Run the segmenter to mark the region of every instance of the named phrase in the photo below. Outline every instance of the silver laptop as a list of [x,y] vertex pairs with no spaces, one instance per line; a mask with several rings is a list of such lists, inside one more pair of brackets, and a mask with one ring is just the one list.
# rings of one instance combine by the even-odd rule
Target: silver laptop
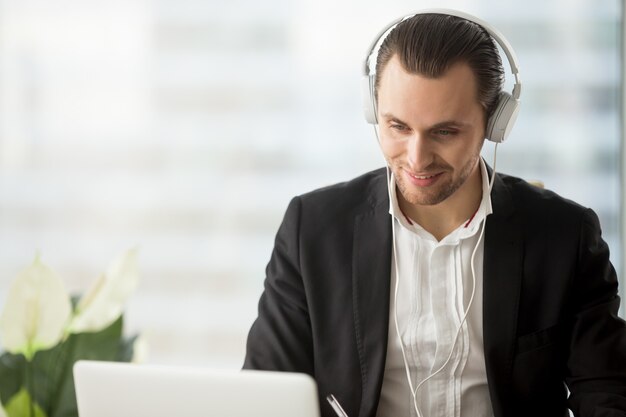
[[189,417],[320,417],[316,383],[310,376],[304,374],[261,371],[229,371],[201,368],[142,365],[112,362],[79,361],[73,366],[79,417],[135,417],[139,416],[162,417],[182,416]]

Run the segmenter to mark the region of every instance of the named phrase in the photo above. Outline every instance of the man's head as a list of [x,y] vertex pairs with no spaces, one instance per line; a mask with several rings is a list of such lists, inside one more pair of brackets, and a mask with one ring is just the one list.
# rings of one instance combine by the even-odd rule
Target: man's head
[[377,114],[382,150],[394,174],[400,194],[401,207],[410,211],[421,206],[457,207],[475,203],[481,194],[478,163],[484,138],[487,119],[496,106],[504,77],[501,61],[493,40],[483,28],[476,24],[454,16],[428,14],[415,16],[400,23],[389,34],[382,44],[377,58],[376,85]]
[[472,70],[476,78],[479,102],[485,111],[485,121],[489,118],[495,109],[504,79],[503,66],[494,41],[484,28],[475,23],[459,17],[442,14],[418,14],[401,22],[390,32],[381,45],[377,57],[375,87],[377,101],[381,75],[392,56],[397,56],[401,64],[409,73],[422,75],[429,78],[438,78],[455,63],[466,62]]

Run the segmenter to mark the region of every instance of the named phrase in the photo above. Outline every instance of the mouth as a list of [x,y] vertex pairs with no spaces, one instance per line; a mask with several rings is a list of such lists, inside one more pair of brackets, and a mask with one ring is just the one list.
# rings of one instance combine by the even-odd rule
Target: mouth
[[421,187],[427,187],[434,184],[439,178],[443,173],[443,172],[434,173],[430,174],[414,174],[410,172],[405,170],[405,173],[410,181],[415,185]]
[[440,174],[424,175],[417,175],[411,174],[409,173],[410,176],[417,179],[424,180],[432,178]]

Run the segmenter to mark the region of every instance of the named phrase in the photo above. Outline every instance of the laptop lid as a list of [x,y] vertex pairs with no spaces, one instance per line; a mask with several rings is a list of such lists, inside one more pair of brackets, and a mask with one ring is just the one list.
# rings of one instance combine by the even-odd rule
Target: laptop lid
[[74,375],[79,417],[135,417],[139,416],[162,417],[182,416],[189,417],[320,417],[316,383],[312,378],[305,374],[250,370],[230,371],[201,368],[142,365],[115,362],[79,361],[74,365]]

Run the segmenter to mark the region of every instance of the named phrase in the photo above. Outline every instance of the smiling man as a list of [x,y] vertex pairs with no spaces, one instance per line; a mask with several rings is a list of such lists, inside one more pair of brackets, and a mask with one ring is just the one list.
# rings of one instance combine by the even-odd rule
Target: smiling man
[[408,72],[398,56],[394,56],[384,67],[378,91],[378,107],[380,111],[380,127],[381,145],[399,191],[398,202],[402,212],[440,240],[469,218],[478,207],[482,194],[479,162],[486,124],[485,111],[478,100],[476,78],[467,62],[456,62],[438,78]]
[[[375,62],[375,70],[367,74],[372,108],[366,117],[375,124],[388,168],[371,172],[349,181],[293,198],[277,235],[256,320],[250,331],[244,368],[305,372],[317,380],[323,417],[335,415],[323,398],[333,393],[350,417],[391,417],[566,416],[568,408],[577,416],[626,416],[626,324],[618,316],[617,280],[595,213],[549,191],[535,188],[522,180],[494,172],[479,156],[485,138],[500,142],[510,128],[517,110],[516,89],[512,96],[502,92],[503,68],[493,37],[500,35],[478,19],[456,12],[428,12],[405,17],[385,30],[368,60]],[[496,38],[511,58],[507,42]]]

